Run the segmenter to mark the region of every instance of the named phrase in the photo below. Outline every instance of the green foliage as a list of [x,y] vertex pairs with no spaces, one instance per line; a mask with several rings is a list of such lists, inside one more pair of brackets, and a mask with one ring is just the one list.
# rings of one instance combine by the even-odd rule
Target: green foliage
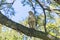
[[0,40],[22,40],[23,37],[24,36],[14,30],[10,29],[6,27],[3,28],[6,28],[6,31],[2,31],[0,34]]
[[[50,20],[48,21],[50,22],[47,22],[46,26],[49,33],[50,34],[54,36],[60,37],[60,17],[53,16],[52,14],[56,14],[54,13],[50,14],[52,13],[49,11],[47,12],[46,13],[46,18],[47,16],[46,21]],[[14,30],[7,28],[3,31],[2,30],[2,26],[0,24],[0,40],[22,40],[23,38],[23,34],[20,34]],[[37,21],[37,26],[38,24],[37,29],[37,30],[42,31],[44,31],[44,17],[43,13],[39,15],[38,14]],[[59,4],[53,3],[52,3],[48,6],[52,9],[55,9],[58,5]],[[19,24],[23,24],[23,25],[28,27],[28,19],[25,20]],[[11,8],[12,5],[8,4],[7,4],[7,6],[9,9],[10,11],[10,7],[12,11],[13,10],[15,9]],[[5,2],[7,0],[2,0],[2,2]],[[2,9],[2,6],[0,4],[0,9]],[[60,12],[56,11],[54,12],[60,13]],[[37,1],[36,4],[38,4]],[[54,20],[53,21],[53,22],[50,21]],[[24,0],[24,1],[25,1],[26,0]],[[12,12],[13,14],[13,11]]]
[[7,0],[1,0],[1,2],[5,2]]

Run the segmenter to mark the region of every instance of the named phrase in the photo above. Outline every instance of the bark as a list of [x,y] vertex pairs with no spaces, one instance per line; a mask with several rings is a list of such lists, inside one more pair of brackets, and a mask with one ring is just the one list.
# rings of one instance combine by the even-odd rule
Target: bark
[[53,36],[48,34],[49,33],[43,33],[45,32],[35,30],[30,28],[28,28],[20,24],[15,22],[10,19],[9,19],[0,12],[0,24],[5,25],[5,26],[13,29],[19,32],[21,32],[28,36],[31,36],[43,39],[44,40],[55,40],[55,39],[59,40],[59,38]]
[[54,0],[56,3],[60,5],[60,0]]
[[0,34],[2,30],[2,25],[0,23]]

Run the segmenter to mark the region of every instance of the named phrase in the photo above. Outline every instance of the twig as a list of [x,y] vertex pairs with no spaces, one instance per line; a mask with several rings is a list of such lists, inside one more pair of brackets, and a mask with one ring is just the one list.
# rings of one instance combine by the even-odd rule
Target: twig
[[10,4],[14,5],[12,4],[16,1],[15,0],[11,3],[2,3],[2,1],[0,5]]
[[28,2],[30,2],[32,7],[34,11],[34,16],[36,13],[35,8],[32,2],[32,1],[32,0]]
[[42,4],[37,0],[35,0],[40,6],[43,10],[45,19],[44,18],[45,22],[44,20],[44,26],[45,32],[47,32],[46,25],[46,15],[45,10]]

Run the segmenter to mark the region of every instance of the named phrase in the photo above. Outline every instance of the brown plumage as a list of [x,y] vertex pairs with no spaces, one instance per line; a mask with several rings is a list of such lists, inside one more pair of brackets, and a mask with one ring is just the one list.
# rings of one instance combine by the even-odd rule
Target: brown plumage
[[29,15],[28,20],[29,27],[35,29],[36,27],[36,18],[32,11],[29,11]]

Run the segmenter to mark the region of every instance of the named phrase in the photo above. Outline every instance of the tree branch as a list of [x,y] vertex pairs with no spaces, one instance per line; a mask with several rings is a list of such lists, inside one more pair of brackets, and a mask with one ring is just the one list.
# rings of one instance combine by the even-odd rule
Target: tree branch
[[44,21],[44,28],[46,33],[47,33],[46,24],[46,15],[45,10],[42,4],[37,0],[36,1],[40,6],[43,10],[44,14],[44,18],[45,16]]
[[[3,15],[0,11],[0,22],[1,24],[13,29],[19,32],[21,32],[27,35],[27,36],[33,36],[34,37],[40,38],[44,40],[51,40],[51,37],[55,38],[55,37],[52,36],[50,35],[52,37],[41,31],[38,31],[30,28],[28,28],[7,18],[6,16]],[[30,34],[32,34],[30,35]],[[57,37],[56,38],[57,38]]]
[[[33,29],[28,28],[22,25],[12,21],[12,20],[9,19],[0,12],[0,22],[1,24],[13,29],[19,32],[21,32],[29,36],[32,36],[44,39],[45,38],[49,38],[47,37],[42,37],[47,35],[46,34],[46,33],[39,31],[37,31]],[[30,35],[31,34],[33,35]]]
[[33,0],[29,1],[30,2],[34,12],[34,16],[36,13],[35,8],[32,1]]
[[15,0],[11,3],[2,3],[1,1],[0,5],[11,4],[13,5],[15,1]]
[[60,0],[54,0],[54,1],[60,5]]

